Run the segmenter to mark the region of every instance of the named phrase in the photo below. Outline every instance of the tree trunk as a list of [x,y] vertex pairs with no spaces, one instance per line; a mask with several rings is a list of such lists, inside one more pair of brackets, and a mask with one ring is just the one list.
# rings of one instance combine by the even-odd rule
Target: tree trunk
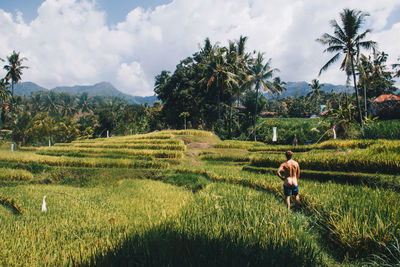
[[360,125],[362,129],[362,132],[364,132],[363,122],[361,110],[359,98],[357,86],[356,82],[356,78],[353,59],[353,55],[351,55],[351,63],[353,78],[354,86],[356,97],[356,101],[359,115],[360,121]]
[[231,101],[230,106],[230,113],[229,124],[229,128],[228,139],[231,139],[232,131],[232,111],[233,101]]
[[363,82],[364,88],[364,102],[365,114],[365,118],[369,117],[368,116],[367,105],[367,100],[366,89],[366,85],[365,81]]
[[12,96],[10,108],[10,112],[14,111],[13,110],[14,100],[14,80],[12,79],[11,78],[12,82]]
[[220,106],[220,90],[218,90],[218,95],[217,99],[218,103],[218,134],[221,134],[221,121]]
[[259,88],[258,87],[260,86],[256,85],[256,90],[255,105],[254,121],[254,141],[257,141],[256,136],[256,122],[257,114],[258,98],[258,90]]

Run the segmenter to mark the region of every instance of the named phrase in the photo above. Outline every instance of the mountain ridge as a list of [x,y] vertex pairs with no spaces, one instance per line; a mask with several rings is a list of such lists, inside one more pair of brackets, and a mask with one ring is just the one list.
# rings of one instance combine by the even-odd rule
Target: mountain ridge
[[14,95],[21,95],[28,96],[32,93],[40,91],[53,91],[59,93],[64,92],[69,94],[74,95],[85,93],[92,97],[95,96],[108,96],[119,97],[126,100],[130,104],[147,104],[151,105],[158,100],[155,95],[142,97],[140,96],[134,96],[121,92],[110,83],[108,82],[103,82],[97,83],[93,85],[86,85],[64,86],[60,86],[50,89],[45,88],[38,85],[32,82],[22,82],[15,85],[14,90]]
[[[21,95],[28,96],[32,93],[39,91],[53,91],[58,93],[65,92],[72,95],[81,94],[85,92],[90,96],[110,96],[119,97],[126,100],[128,103],[135,104],[142,104],[146,103],[151,105],[158,100],[156,95],[143,97],[139,96],[134,96],[121,92],[110,83],[108,82],[100,82],[93,85],[59,86],[51,89],[47,89],[32,82],[22,82],[15,85],[14,92],[15,95]],[[287,82],[285,86],[286,90],[280,95],[276,96],[278,98],[283,98],[291,96],[293,97],[298,96],[303,96],[312,91],[307,82],[303,81],[298,82]],[[338,93],[346,91],[352,92],[352,87],[347,87],[343,85],[336,85],[327,83],[320,89],[323,91],[328,92],[332,91]],[[271,96],[267,93],[264,94],[268,98]]]

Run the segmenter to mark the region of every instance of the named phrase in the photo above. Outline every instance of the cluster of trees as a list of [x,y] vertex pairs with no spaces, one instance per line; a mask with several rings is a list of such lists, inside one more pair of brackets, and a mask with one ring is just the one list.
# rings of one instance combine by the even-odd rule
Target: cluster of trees
[[257,117],[265,100],[260,90],[264,90],[272,95],[281,93],[284,89],[284,83],[275,75],[278,70],[271,67],[271,59],[266,60],[263,53],[257,52],[247,52],[245,48],[247,37],[242,36],[236,41],[230,41],[227,47],[214,44],[207,38],[199,51],[181,61],[176,67],[174,74],[163,70],[155,79],[155,92],[163,103],[162,114],[169,126],[175,128],[187,127],[186,123],[193,127],[214,130],[221,136],[229,138],[240,135],[253,123],[253,131],[252,135],[256,141],[256,125]]
[[[360,32],[362,26],[365,22],[365,18],[370,14],[358,10],[344,9],[340,14],[340,24],[335,20],[330,21],[334,32],[333,34],[324,33],[317,41],[329,47],[323,52],[336,53],[321,69],[320,73],[326,70],[343,55],[344,57],[340,67],[346,74],[349,82],[351,77],[353,81],[356,99],[358,118],[362,129],[363,127],[363,118],[368,118],[368,99],[374,98],[384,93],[387,94],[395,92],[397,89],[394,85],[393,77],[399,77],[399,71],[393,73],[389,71],[385,64],[388,56],[386,53],[377,51],[377,43],[371,40],[366,40],[367,34],[371,32],[371,29]],[[372,50],[372,56],[363,55],[361,49]],[[364,101],[364,108],[363,113],[360,101],[361,95],[363,95]],[[395,64],[391,67],[398,68],[399,64]],[[359,79],[357,83],[357,75]]]
[[67,93],[56,93],[52,91],[32,93],[30,97],[16,96],[14,100],[14,107],[12,112],[2,111],[2,121],[3,128],[10,129],[11,138],[16,142],[22,145],[29,144],[43,145],[50,141],[52,144],[58,142],[70,142],[79,138],[104,137],[108,135],[123,135],[141,133],[162,129],[164,126],[160,117],[160,105],[155,103],[153,106],[146,105],[129,104],[120,98],[99,96],[89,97],[87,93],[73,96]]

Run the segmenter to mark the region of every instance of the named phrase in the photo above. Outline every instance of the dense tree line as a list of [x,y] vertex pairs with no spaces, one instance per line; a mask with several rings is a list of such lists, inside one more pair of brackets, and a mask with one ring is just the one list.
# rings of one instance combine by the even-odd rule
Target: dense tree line
[[13,140],[21,145],[30,144],[42,145],[47,143],[70,142],[79,138],[106,137],[108,132],[109,136],[114,135],[124,135],[140,133],[146,133],[150,131],[159,130],[163,128],[162,120],[159,116],[159,105],[155,104],[154,106],[130,104],[120,98],[99,96],[89,97],[87,93],[79,95],[71,95],[67,93],[57,93],[50,91],[48,92],[38,92],[34,93],[29,97],[15,96],[14,112],[2,111],[2,122],[3,128],[11,130],[10,135]]

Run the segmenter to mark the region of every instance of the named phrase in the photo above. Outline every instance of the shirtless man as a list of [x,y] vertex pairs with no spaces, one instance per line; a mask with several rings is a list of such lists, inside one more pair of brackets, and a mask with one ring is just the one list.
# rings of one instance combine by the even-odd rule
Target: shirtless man
[[[286,202],[288,210],[290,210],[290,197],[291,193],[295,196],[296,202],[298,206],[300,203],[300,199],[298,189],[298,180],[300,176],[300,168],[298,162],[297,162],[292,159],[293,153],[292,151],[288,150],[285,154],[287,159],[288,160],[281,164],[277,171],[277,175],[284,181],[283,188],[284,186],[284,193],[286,198]],[[284,178],[281,174],[282,171],[284,171]]]

